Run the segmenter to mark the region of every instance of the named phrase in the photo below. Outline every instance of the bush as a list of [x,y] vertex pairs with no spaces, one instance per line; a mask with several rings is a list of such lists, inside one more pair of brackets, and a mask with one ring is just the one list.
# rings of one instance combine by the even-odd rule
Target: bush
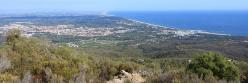
[[237,67],[230,61],[227,60],[227,58],[223,57],[221,54],[209,52],[197,57],[189,64],[187,69],[192,72],[198,74],[198,76],[204,78],[209,75],[213,75],[221,79],[232,80],[238,80],[239,78],[239,71]]
[[241,78],[241,83],[248,83],[248,69],[247,72],[244,72]]
[[4,74],[0,74],[0,82],[3,83],[9,81],[11,81],[13,76],[11,74],[5,73]]
[[116,65],[115,66],[114,62],[108,61],[104,61],[104,63],[103,61],[101,65],[100,63],[100,75],[99,76],[101,80],[108,80],[113,79],[116,73],[118,73]]
[[127,72],[131,73],[135,72],[133,71],[138,69],[138,65],[134,63],[123,63],[119,65],[118,70],[119,71],[123,70]]

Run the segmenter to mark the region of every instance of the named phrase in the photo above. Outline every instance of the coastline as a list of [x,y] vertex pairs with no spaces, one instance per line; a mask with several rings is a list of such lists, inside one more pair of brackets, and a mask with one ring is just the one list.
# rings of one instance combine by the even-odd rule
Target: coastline
[[[187,30],[189,29],[185,30],[176,28],[173,28],[169,27],[156,24],[149,23],[142,21],[128,18],[120,17],[126,19],[130,21],[132,21],[138,23],[145,24],[151,26],[160,27],[166,29],[172,29],[182,31],[188,31],[194,33],[207,34],[219,35],[228,36],[233,36],[229,34],[217,33],[207,31],[199,30]],[[113,16],[115,15],[110,15]]]

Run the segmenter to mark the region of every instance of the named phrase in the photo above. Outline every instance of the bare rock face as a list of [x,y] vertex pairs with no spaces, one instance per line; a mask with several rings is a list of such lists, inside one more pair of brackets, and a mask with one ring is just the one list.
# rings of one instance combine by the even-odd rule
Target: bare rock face
[[5,70],[11,67],[11,62],[4,56],[0,56],[0,73]]
[[32,76],[30,72],[29,72],[25,73],[25,74],[22,80],[21,79],[21,83],[32,83]]
[[117,76],[115,76],[113,80],[107,81],[107,83],[124,83],[128,82],[135,83],[144,83],[145,81],[146,80],[142,78],[139,74],[135,73],[136,74],[131,74],[123,70],[120,72],[121,74]]

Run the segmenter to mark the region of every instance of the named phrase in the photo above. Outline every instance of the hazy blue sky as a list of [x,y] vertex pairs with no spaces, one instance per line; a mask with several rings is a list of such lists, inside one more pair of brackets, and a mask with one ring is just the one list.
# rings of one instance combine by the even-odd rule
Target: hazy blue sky
[[67,11],[113,11],[118,10],[118,11],[139,10],[152,10],[156,11],[177,10],[248,10],[248,0],[0,0],[0,12],[18,12],[39,11],[52,11],[57,10],[62,11],[66,10]]

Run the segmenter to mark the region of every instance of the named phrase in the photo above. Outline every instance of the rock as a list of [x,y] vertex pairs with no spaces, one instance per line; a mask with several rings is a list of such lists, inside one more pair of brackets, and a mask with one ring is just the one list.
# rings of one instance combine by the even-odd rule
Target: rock
[[0,56],[0,73],[5,70],[11,67],[11,62],[4,56]]
[[45,71],[44,69],[46,81],[48,81],[52,83],[55,83],[53,79],[53,74],[51,69],[50,68],[46,68]]
[[144,83],[145,81],[146,80],[142,78],[139,74],[135,73],[136,74],[131,74],[123,70],[120,71],[121,74],[117,76],[115,76],[113,80],[108,81],[105,83],[126,83],[124,82],[128,81],[132,83]]
[[85,76],[85,70],[83,66],[80,66],[80,73],[77,75],[75,75],[73,80],[71,80],[71,83],[86,83]]
[[25,74],[22,80],[21,79],[21,83],[32,83],[32,76],[30,72],[29,72],[25,73]]
[[85,79],[85,73],[83,72],[78,73],[80,74],[74,75],[73,79],[71,79],[69,83],[87,83]]

